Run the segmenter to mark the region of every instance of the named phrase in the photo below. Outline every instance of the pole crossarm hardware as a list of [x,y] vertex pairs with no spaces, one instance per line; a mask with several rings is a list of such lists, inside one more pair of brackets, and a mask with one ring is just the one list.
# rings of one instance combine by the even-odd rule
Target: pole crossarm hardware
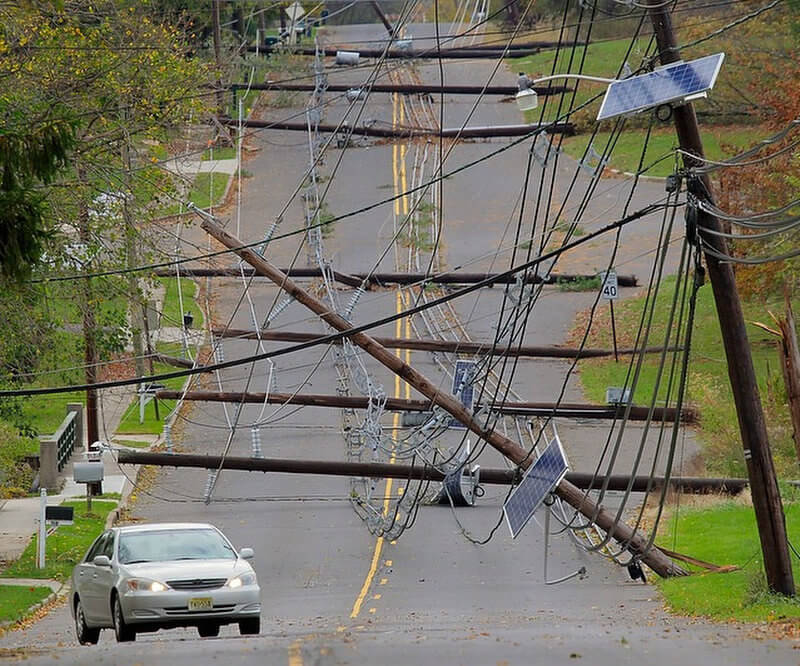
[[[352,49],[353,52],[357,52],[360,58],[405,59],[486,59],[496,60],[501,57],[510,58],[520,58],[538,54],[541,50],[537,48],[509,49],[504,55],[503,46],[493,49],[460,47],[456,48],[414,50],[410,49]],[[297,55],[316,55],[316,49],[305,47],[287,49],[287,52]],[[324,57],[334,57],[341,49],[326,48],[319,50]],[[269,56],[272,50],[260,49],[259,55]],[[256,46],[249,46],[245,48],[249,52],[256,52]]]
[[[397,127],[399,128],[367,126],[348,127],[330,124],[320,124],[315,127],[320,133],[340,133],[349,135],[382,138],[401,138],[432,137],[470,139],[475,138],[497,138],[529,135],[542,130],[549,134],[558,134],[573,135],[577,132],[574,123],[568,122],[553,123],[548,121],[543,123],[488,126],[478,126],[459,128],[451,128]],[[306,122],[287,122],[250,119],[240,120],[228,117],[219,117],[219,123],[224,126],[308,132],[308,127]]]
[[[477,421],[472,414],[457,398],[441,391],[434,383],[395,354],[378,343],[369,335],[363,332],[353,332],[349,337],[351,342],[408,383],[434,404],[446,411],[468,429],[522,469],[527,469],[533,462],[529,452],[518,443]],[[685,575],[685,571],[649,542],[647,538],[624,523],[616,521],[613,514],[594,502],[581,489],[563,480],[554,491],[559,497],[596,524],[661,576]],[[296,301],[316,314],[336,331],[345,332],[351,330],[351,324],[293,281],[261,256],[208,218],[204,218],[201,227],[224,246],[230,249],[258,272],[271,280]]]
[[[460,285],[484,282],[495,277],[493,284],[515,284],[519,276],[527,284],[543,284],[552,285],[582,281],[599,278],[597,274],[573,274],[551,273],[544,277],[534,272],[512,275],[500,273],[462,272],[454,271],[435,274],[398,272],[344,273],[333,271],[333,278],[346,285],[358,287],[366,282],[368,287],[395,284],[405,285],[446,284]],[[192,277],[259,277],[253,269],[236,267],[224,268],[211,268],[183,266],[180,271],[183,276]],[[282,272],[290,277],[303,278],[322,278],[323,274],[321,268],[281,268]],[[617,284],[621,287],[638,287],[638,278],[634,275],[617,275]],[[174,269],[160,268],[153,271],[156,277],[171,277],[175,274]]]
[[[629,408],[628,419],[632,421],[645,421],[651,419],[674,422],[676,414],[675,408],[653,408],[652,414],[647,406],[577,404],[573,403],[527,402],[492,402],[485,405],[492,410],[504,414],[512,414],[536,417],[585,418],[604,419],[622,419]],[[371,406],[367,396],[341,396],[329,394],[294,394],[270,392],[269,394],[262,392],[181,391],[162,389],[155,394],[158,399],[171,400],[183,399],[189,401],[223,402],[237,404],[284,404],[353,409],[366,409]],[[386,398],[384,408],[388,411],[413,412],[424,412],[431,409],[432,405],[429,401],[394,398]],[[695,423],[696,411],[684,409],[681,414],[682,423]],[[477,403],[476,411],[485,404]]]
[[[415,338],[398,338],[374,336],[377,342],[387,348],[450,353],[471,354],[489,354],[500,357],[562,358],[566,359],[585,358],[601,358],[614,356],[615,351],[611,349],[579,348],[555,346],[508,345],[501,344],[497,345],[487,342],[461,341]],[[215,337],[248,340],[267,340],[298,343],[309,342],[320,338],[319,334],[267,329],[255,330],[232,329],[225,327],[212,327],[211,331]],[[641,353],[663,353],[662,347],[650,347],[642,350],[624,348],[616,350],[616,355],[629,355]],[[668,352],[681,351],[678,347],[667,348]]]
[[[729,254],[720,219],[701,208],[697,213],[696,227],[705,248],[705,259],[717,310],[740,431],[768,585],[772,591],[789,596],[796,595],[784,514],[769,443],[768,435],[736,280],[731,263],[718,259],[715,255],[725,256]],[[706,173],[694,174],[693,169],[704,165],[704,152],[694,107],[691,103],[675,105],[673,115],[685,168],[689,173],[687,188],[696,197],[713,205],[713,188]],[[650,17],[653,25],[661,64],[665,66],[681,59],[667,4],[660,0],[648,0]],[[698,238],[690,238],[686,239],[698,243]]]
[[[368,462],[356,462],[242,457],[160,453],[121,449],[118,454],[118,463],[125,464],[236,470],[240,471],[308,474],[443,481],[447,476],[436,468],[426,465],[411,465]],[[747,479],[683,477],[652,477],[638,476],[633,479],[632,490],[637,493],[662,487],[666,483],[676,490],[687,493],[725,492],[736,495],[747,486]],[[599,476],[587,473],[569,472],[566,479],[581,489],[600,488],[607,482],[609,490],[627,490],[631,478],[625,475]],[[480,468],[480,483],[490,485],[509,485],[519,483],[522,477],[519,470],[503,468]]]
[[[432,84],[338,84],[328,83],[325,89],[330,92],[345,92],[355,89],[363,89],[373,93],[431,94],[455,94],[493,96],[514,96],[518,91],[518,86],[449,85],[443,86]],[[316,85],[291,82],[273,82],[267,81],[266,83],[240,84],[231,84],[230,89],[234,91],[243,90],[305,91],[312,92],[316,89]],[[537,94],[542,96],[559,94],[571,92],[571,88],[563,86],[543,86],[532,88]]]

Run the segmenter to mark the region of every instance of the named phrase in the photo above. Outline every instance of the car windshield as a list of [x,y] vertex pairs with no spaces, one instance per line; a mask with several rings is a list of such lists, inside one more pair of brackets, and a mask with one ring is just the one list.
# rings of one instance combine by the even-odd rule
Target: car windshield
[[158,530],[124,533],[120,535],[118,557],[121,564],[128,564],[143,562],[212,559],[235,559],[236,553],[219,533],[212,529],[176,529],[174,530]]

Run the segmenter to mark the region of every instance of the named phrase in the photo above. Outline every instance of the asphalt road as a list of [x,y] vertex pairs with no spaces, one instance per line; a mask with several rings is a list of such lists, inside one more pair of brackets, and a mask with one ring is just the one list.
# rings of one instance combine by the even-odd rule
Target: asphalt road
[[[164,470],[137,491],[131,518],[144,521],[185,520],[214,522],[240,547],[252,546],[263,597],[262,636],[244,639],[226,627],[217,639],[199,639],[194,631],[180,630],[139,636],[136,644],[117,646],[107,631],[96,648],[76,646],[67,608],[62,605],[26,630],[0,638],[0,655],[34,664],[172,664],[227,663],[252,664],[428,664],[629,663],[778,664],[798,662],[790,644],[754,638],[752,629],[666,615],[654,587],[631,580],[625,570],[598,554],[587,553],[565,533],[544,540],[541,511],[515,541],[502,524],[488,543],[476,546],[464,534],[483,540],[499,522],[505,489],[490,487],[475,507],[422,506],[414,525],[395,542],[373,537],[349,504],[350,482],[344,478],[229,472],[220,474],[211,504],[201,501],[208,478],[204,471]],[[529,144],[524,143],[445,181],[445,263],[473,270],[506,269]],[[228,453],[250,455],[252,423],[259,423],[263,452],[268,456],[342,460],[344,453],[337,410],[248,405],[240,410],[215,404],[194,404],[175,428],[182,450],[218,454],[225,448],[230,422],[239,424]],[[240,219],[231,211],[229,228],[247,242],[261,238],[309,164],[305,134],[260,131],[250,141],[260,150],[248,156]],[[329,348],[316,349],[230,370],[207,382],[207,388],[264,391],[271,373],[273,391],[335,393],[337,381]],[[390,194],[394,183],[392,145],[366,143],[344,151],[332,150],[325,167],[328,172],[342,158],[328,196],[330,211],[339,215]],[[388,203],[338,223],[324,245],[338,270],[371,270],[392,236],[393,204]],[[245,329],[262,320],[277,297],[276,289],[254,280],[245,294],[241,279],[214,280],[212,296],[218,323]],[[561,343],[577,312],[591,305],[594,295],[547,289],[534,310],[523,341],[528,344]],[[581,400],[580,388],[564,362],[525,360],[516,369],[512,387],[527,400],[554,400],[565,382],[565,400]],[[648,276],[661,219],[650,215],[623,232],[615,265],[622,272]],[[608,425],[561,420],[558,428],[574,470],[590,471],[597,462]],[[474,340],[492,336],[504,294],[497,288],[458,300],[456,307]],[[587,232],[619,216],[632,184],[626,180],[604,179],[587,204],[582,223]],[[560,259],[556,270],[586,272],[605,267],[614,239],[601,238]],[[358,324],[396,311],[396,291],[380,290],[363,295],[353,318]],[[468,124],[519,123],[515,105],[487,99],[479,104]],[[506,141],[459,144],[446,161],[445,172],[510,144]],[[323,332],[321,324],[294,302],[272,324],[274,328]],[[493,66],[485,61],[445,65],[449,82],[484,82]],[[271,244],[267,256],[281,266],[306,257],[294,235]],[[331,30],[330,42],[343,43],[382,38],[380,25]],[[615,472],[631,470],[643,429],[633,426],[627,430]],[[564,200],[577,165],[563,157],[553,173],[556,208]],[[449,392],[449,379],[429,355],[414,351],[409,361]],[[446,100],[445,126],[461,125],[475,99],[455,96]],[[631,211],[663,196],[663,183],[640,183],[632,195]],[[388,95],[367,101],[365,117],[391,123],[393,107]],[[406,393],[385,370],[362,359],[389,396]],[[562,215],[572,215],[590,183],[581,171]],[[299,198],[285,211],[282,233],[302,227],[302,208]],[[255,342],[225,341],[225,359],[258,352]],[[423,81],[438,81],[437,62],[416,67]],[[696,451],[690,431],[682,434],[684,460],[690,461]],[[341,70],[330,79],[357,83],[365,72]],[[491,83],[512,84],[516,75],[501,67]],[[479,460],[486,467],[503,464],[498,455],[486,450]],[[346,102],[339,100],[328,111],[328,123],[343,115]],[[552,585],[546,583],[582,568],[587,575]],[[376,487],[396,499],[404,484]],[[396,335],[395,323],[373,331],[382,335]],[[392,252],[376,265],[393,270]],[[414,36],[424,36],[427,26],[412,26]],[[621,498],[609,494],[604,501],[613,507]],[[666,266],[675,268],[675,251],[670,251]],[[528,203],[535,202],[539,192],[529,191]],[[278,349],[278,343],[263,343],[263,349]],[[351,294],[340,290],[341,303]]]

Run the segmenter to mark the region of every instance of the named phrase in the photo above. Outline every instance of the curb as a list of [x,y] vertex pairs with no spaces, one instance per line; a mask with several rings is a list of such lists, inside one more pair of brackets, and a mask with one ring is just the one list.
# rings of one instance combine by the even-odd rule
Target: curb
[[[108,529],[114,525],[119,518],[122,512],[127,508],[129,499],[138,481],[138,476],[141,470],[141,465],[137,465],[132,483],[130,479],[126,478],[117,506],[108,514],[105,524],[104,529]],[[162,442],[162,435],[160,435],[153,443],[150,448],[157,446]]]

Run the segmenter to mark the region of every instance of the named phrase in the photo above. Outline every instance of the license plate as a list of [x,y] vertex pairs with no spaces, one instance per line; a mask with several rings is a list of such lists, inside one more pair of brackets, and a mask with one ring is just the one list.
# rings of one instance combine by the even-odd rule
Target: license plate
[[188,610],[193,611],[210,610],[213,608],[212,597],[203,597],[201,598],[193,598],[189,599],[188,606]]

